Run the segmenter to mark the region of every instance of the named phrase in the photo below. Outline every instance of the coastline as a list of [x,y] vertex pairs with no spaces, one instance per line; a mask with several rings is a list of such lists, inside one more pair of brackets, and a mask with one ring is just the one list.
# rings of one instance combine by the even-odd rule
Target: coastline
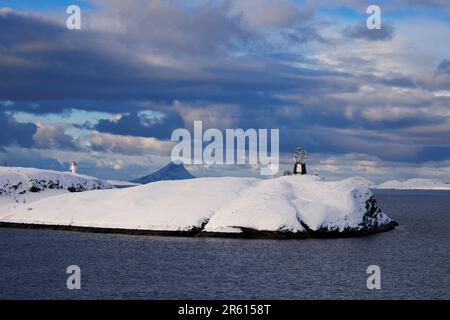
[[144,236],[159,236],[178,237],[217,238],[248,239],[264,239],[283,240],[306,239],[311,239],[316,238],[320,239],[329,238],[346,238],[368,236],[378,233],[394,230],[398,223],[394,220],[378,228],[357,230],[331,231],[320,230],[316,231],[308,230],[304,232],[264,231],[247,228],[241,228],[243,232],[237,233],[209,232],[202,231],[200,228],[195,228],[189,231],[172,231],[116,228],[89,227],[66,225],[35,224],[7,222],[0,222],[0,228],[31,229],[36,229],[92,233],[118,234]]

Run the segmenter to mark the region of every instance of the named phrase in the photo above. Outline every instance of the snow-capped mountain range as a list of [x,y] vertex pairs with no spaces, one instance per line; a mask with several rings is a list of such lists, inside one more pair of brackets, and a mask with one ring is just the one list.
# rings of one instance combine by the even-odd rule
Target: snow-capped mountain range
[[450,190],[450,183],[448,183],[437,180],[421,178],[415,178],[403,181],[394,180],[390,180],[381,184],[377,184],[365,178],[361,177],[356,177],[353,179],[358,179],[360,183],[372,189],[395,190]]
[[406,190],[450,190],[450,184],[436,180],[420,178],[414,178],[416,179],[411,179],[404,181],[391,180],[381,184],[374,186],[374,189],[383,189]]

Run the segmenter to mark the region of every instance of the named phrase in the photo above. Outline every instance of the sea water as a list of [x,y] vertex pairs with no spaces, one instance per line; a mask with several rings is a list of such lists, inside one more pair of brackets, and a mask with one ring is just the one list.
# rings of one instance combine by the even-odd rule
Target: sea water
[[[450,299],[450,192],[394,191],[376,191],[376,196],[383,210],[401,224],[396,230],[361,238],[289,240],[257,240],[202,238],[187,238],[94,234],[46,230],[0,229],[0,298],[5,299],[119,299],[131,298],[144,299],[395,299]],[[369,265],[379,266],[381,271],[381,289],[369,290],[366,283],[369,276],[366,271]],[[72,291],[67,288],[67,266],[79,265],[81,289]]]

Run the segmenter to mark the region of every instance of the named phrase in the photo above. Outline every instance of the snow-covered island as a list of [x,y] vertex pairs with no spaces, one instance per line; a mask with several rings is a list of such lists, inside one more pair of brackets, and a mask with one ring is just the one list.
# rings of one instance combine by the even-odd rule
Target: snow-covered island
[[379,189],[402,190],[450,190],[450,184],[436,180],[420,178],[414,178],[416,179],[411,179],[404,181],[391,180],[381,184],[374,186],[375,189]]
[[223,177],[219,178],[202,178],[173,181],[161,181],[124,189],[100,190],[78,193],[68,193],[49,197],[12,208],[0,210],[0,226],[19,227],[23,226],[98,232],[116,232],[136,234],[152,234],[167,235],[290,238],[352,236],[369,234],[393,229],[397,224],[380,209],[371,191],[360,179],[354,178],[338,181],[326,181],[314,176],[287,176],[269,179]]
[[111,189],[112,185],[103,180],[88,176],[63,172],[31,168],[11,167],[0,167],[0,212],[11,209],[48,197],[69,193],[105,189]]

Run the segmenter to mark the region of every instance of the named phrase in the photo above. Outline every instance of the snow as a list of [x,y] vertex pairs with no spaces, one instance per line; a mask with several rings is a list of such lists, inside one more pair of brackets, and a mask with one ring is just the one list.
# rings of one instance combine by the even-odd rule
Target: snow
[[357,180],[359,181],[357,182],[371,189],[375,187],[377,185],[374,182],[366,178],[358,176],[357,176],[352,179]]
[[191,179],[195,178],[184,166],[183,164],[176,164],[172,162],[155,172],[149,175],[133,180],[131,181],[134,183],[145,184],[154,182],[158,181],[169,180],[180,180]]
[[391,180],[384,183],[378,185],[373,188],[377,189],[386,189],[409,190],[450,190],[450,184],[430,179],[416,178],[415,179],[411,179],[404,181]]
[[32,202],[45,198],[68,193],[71,191],[85,191],[97,189],[107,189],[113,186],[102,180],[87,176],[69,173],[31,168],[11,167],[0,167],[0,212],[3,211],[13,209],[18,206],[27,205]]
[[327,182],[315,176],[287,176],[269,179],[223,177],[221,178],[201,178],[179,181],[161,181],[125,189],[100,190],[55,196],[37,201],[24,206],[0,213],[0,222],[75,226],[166,231],[187,231],[198,229],[209,232],[233,233],[240,232],[247,228],[263,231],[286,231],[296,233],[305,232],[305,227],[311,230],[360,230],[366,227],[380,227],[392,220],[379,210],[370,220],[372,225],[365,225],[367,218],[366,203],[373,196],[370,190],[358,179],[349,179],[341,181]]

